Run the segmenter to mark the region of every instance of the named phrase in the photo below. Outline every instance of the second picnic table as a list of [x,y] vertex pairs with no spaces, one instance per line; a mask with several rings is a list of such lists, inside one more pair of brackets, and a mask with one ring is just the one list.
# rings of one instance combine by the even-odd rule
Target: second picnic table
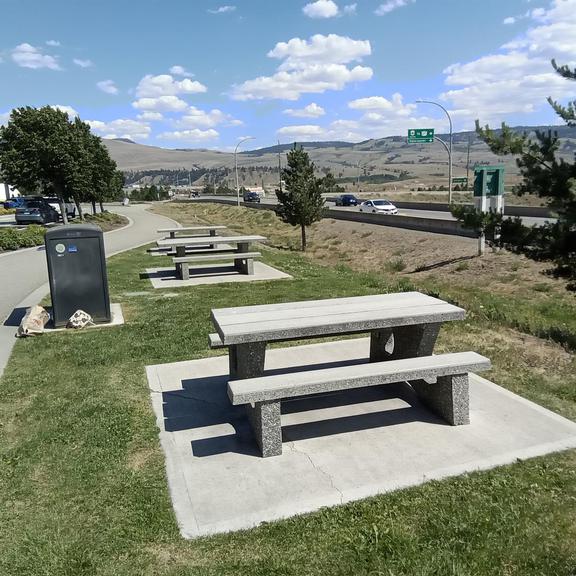
[[[246,235],[244,236],[201,236],[168,238],[156,241],[158,248],[175,248],[176,252],[175,262],[177,275],[181,278],[186,279],[188,275],[188,267],[184,265],[193,260],[224,260],[231,256],[238,271],[243,274],[253,274],[253,259],[261,254],[250,252],[250,243],[266,241],[266,237],[255,235]],[[204,250],[198,255],[187,254],[187,248],[199,248],[204,246],[209,243],[211,249]],[[227,252],[217,251],[218,245],[235,245],[236,247]]]

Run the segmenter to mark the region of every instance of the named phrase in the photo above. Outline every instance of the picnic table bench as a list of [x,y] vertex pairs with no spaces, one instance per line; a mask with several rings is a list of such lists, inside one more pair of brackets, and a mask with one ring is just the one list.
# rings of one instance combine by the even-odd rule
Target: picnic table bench
[[[489,361],[477,354],[432,356],[434,345],[443,322],[463,319],[466,313],[463,309],[433,297],[415,292],[219,309],[212,310],[212,320],[218,333],[210,335],[210,346],[229,348],[229,394],[232,404],[245,404],[249,419],[264,456],[281,454],[280,401],[300,395],[394,382],[409,381],[422,400],[453,425],[468,423],[468,371],[489,368]],[[369,364],[270,376],[263,376],[267,343],[307,338],[362,333],[370,333]]]
[[[162,228],[157,230],[158,233],[168,233],[170,238],[180,237],[179,235],[183,233],[196,232],[207,232],[209,236],[215,236],[217,230],[221,230],[226,228],[226,226],[220,225],[193,225],[195,226],[183,227],[178,227]],[[205,234],[199,234],[202,235],[207,235]]]
[[[253,264],[254,259],[260,257],[260,253],[250,251],[250,243],[266,241],[266,237],[255,235],[246,235],[244,236],[214,236],[209,238],[213,248],[192,254],[186,253],[187,249],[203,246],[206,242],[206,237],[184,237],[168,238],[155,242],[159,248],[176,248],[176,257],[172,259],[176,269],[176,274],[180,279],[189,279],[189,263],[208,260],[233,260],[235,268],[239,273],[250,275],[254,273]],[[217,248],[224,245],[235,246],[230,250],[224,251]]]

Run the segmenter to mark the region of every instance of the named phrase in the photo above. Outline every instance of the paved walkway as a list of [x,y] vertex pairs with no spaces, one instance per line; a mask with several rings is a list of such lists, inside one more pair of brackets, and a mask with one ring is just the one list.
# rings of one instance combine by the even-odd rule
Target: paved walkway
[[[43,245],[42,246],[0,255],[0,319],[2,323],[0,327],[0,377],[3,371],[15,342],[15,326],[4,324],[14,309],[35,304],[49,292],[46,261]],[[148,243],[158,238],[156,231],[159,227],[174,226],[175,222],[169,218],[151,213],[146,209],[151,206],[144,204],[128,206],[109,206],[108,209],[126,216],[131,220],[129,226],[105,234],[105,249],[108,256]]]

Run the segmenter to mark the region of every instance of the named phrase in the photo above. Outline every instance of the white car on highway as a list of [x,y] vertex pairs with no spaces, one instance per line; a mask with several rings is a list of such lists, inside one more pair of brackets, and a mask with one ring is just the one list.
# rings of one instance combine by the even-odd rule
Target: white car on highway
[[394,215],[398,214],[398,210],[396,206],[389,201],[384,199],[379,199],[375,200],[369,200],[361,203],[359,207],[359,212],[367,212],[383,214],[390,215]]

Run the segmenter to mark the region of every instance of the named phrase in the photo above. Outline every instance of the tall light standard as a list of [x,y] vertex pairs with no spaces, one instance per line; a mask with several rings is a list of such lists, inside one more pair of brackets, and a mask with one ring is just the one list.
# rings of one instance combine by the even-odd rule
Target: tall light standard
[[438,103],[433,101],[423,100],[416,100],[417,103],[425,103],[434,105],[442,109],[448,118],[449,122],[450,130],[448,150],[449,162],[449,183],[448,187],[449,191],[449,204],[453,203],[452,202],[452,150],[453,128],[451,117],[445,107]]
[[235,176],[236,191],[237,199],[237,206],[240,206],[239,183],[238,173],[237,156],[237,152],[239,147],[242,143],[246,141],[256,139],[253,137],[247,137],[240,140],[237,144],[235,148],[234,154]]

